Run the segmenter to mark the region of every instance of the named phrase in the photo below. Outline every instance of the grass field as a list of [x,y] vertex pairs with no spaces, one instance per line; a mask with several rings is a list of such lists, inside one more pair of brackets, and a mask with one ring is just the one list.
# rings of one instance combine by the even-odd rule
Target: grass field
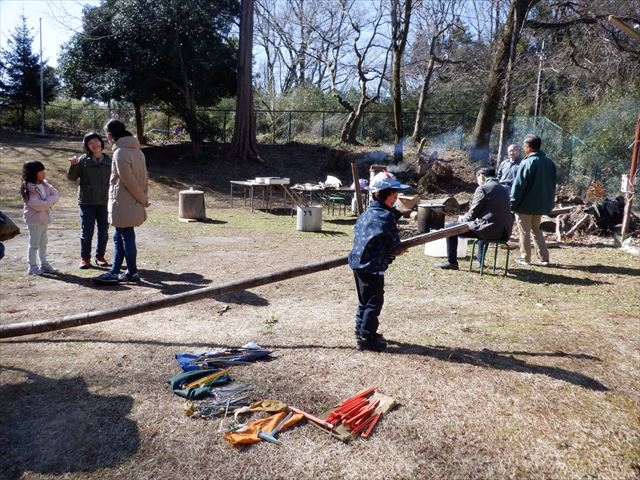
[[[604,238],[558,245],[551,250],[552,267],[510,265],[508,276],[437,270],[420,246],[397,258],[386,275],[386,301],[380,327],[391,345],[386,353],[357,352],[352,334],[356,295],[350,270],[342,267],[205,300],[91,325],[0,340],[0,479],[210,479],[639,479],[640,475],[640,261]],[[95,286],[90,279],[101,271],[77,269],[79,225],[73,187],[65,180],[66,156],[77,148],[77,141],[42,139],[31,142],[0,139],[0,197],[3,211],[18,221],[21,207],[16,197],[20,165],[27,158],[44,158],[50,181],[64,193],[49,235],[50,259],[63,273],[45,278],[26,277],[26,233],[6,242],[7,256],[0,261],[1,306],[0,325],[29,322],[115,308],[209,286],[215,286],[346,255],[351,244],[354,216],[324,216],[322,233],[295,231],[296,217],[229,207],[225,188],[206,188],[207,222],[177,222],[177,192],[199,175],[182,164],[178,175],[149,164],[152,181],[149,219],[137,232],[142,285]],[[281,433],[282,446],[264,443],[235,449],[222,436],[233,420],[188,419],[181,398],[172,393],[165,382],[180,371],[173,355],[243,345],[252,340],[273,351],[271,360],[232,368],[232,379],[253,386],[252,400],[274,399],[319,415],[344,398],[372,385],[398,402],[397,408],[385,415],[370,439],[342,443],[306,423]],[[216,163],[219,175],[232,175]]]

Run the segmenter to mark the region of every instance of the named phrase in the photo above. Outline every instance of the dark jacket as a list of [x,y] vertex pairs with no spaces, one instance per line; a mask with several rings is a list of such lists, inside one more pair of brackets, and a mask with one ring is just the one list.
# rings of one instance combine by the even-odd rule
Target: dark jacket
[[401,215],[398,210],[390,208],[383,203],[373,199],[369,206],[356,222],[352,249],[348,256],[349,266],[354,270],[373,273],[385,271],[394,258],[394,253],[401,249],[401,244],[397,223]]
[[533,215],[547,215],[552,211],[555,201],[556,179],[556,166],[541,150],[529,154],[522,161],[511,189],[511,210],[517,213]]
[[469,223],[470,230],[476,233],[478,238],[486,240],[506,240],[511,236],[513,221],[513,216],[510,209],[510,204],[509,191],[494,178],[492,177],[486,179],[485,183],[477,187],[470,207],[467,213],[462,219],[463,222]]
[[99,163],[93,156],[84,154],[80,157],[77,165],[70,165],[67,171],[67,178],[72,181],[77,181],[78,185],[78,205],[95,205],[108,206],[109,181],[112,165],[112,159],[105,154]]

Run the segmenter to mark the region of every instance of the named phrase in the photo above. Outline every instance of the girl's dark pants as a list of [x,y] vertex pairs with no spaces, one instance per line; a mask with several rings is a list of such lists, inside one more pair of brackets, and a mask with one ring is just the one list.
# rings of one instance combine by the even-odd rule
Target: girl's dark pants
[[384,302],[384,275],[354,271],[354,275],[359,303],[356,313],[356,323],[355,330],[357,335],[363,338],[372,338],[377,332],[379,324],[379,318]]

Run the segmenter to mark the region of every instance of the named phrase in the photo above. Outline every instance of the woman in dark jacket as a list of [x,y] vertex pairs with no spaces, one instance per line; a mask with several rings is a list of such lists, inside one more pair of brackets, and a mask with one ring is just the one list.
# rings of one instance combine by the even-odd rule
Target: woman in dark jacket
[[103,153],[104,141],[98,133],[92,132],[84,136],[83,143],[83,149],[85,153],[79,158],[75,156],[69,158],[70,164],[67,173],[67,179],[78,182],[78,202],[80,211],[81,227],[81,252],[80,269],[86,269],[91,267],[91,258],[92,241],[96,224],[97,226],[97,244],[95,254],[96,264],[103,267],[110,266],[104,257],[108,240],[108,196],[112,159]]

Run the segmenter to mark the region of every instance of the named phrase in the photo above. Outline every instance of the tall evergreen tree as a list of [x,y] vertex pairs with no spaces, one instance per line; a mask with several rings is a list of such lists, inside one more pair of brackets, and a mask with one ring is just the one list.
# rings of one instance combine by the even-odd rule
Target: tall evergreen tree
[[[18,126],[24,131],[26,113],[31,109],[36,109],[40,107],[40,62],[37,55],[32,52],[32,44],[34,39],[27,25],[27,18],[23,15],[20,23],[16,28],[7,43],[9,48],[0,51],[0,88],[2,107],[15,110],[18,117]],[[59,83],[55,77],[53,69],[43,63],[44,104],[50,102],[55,96]]]

